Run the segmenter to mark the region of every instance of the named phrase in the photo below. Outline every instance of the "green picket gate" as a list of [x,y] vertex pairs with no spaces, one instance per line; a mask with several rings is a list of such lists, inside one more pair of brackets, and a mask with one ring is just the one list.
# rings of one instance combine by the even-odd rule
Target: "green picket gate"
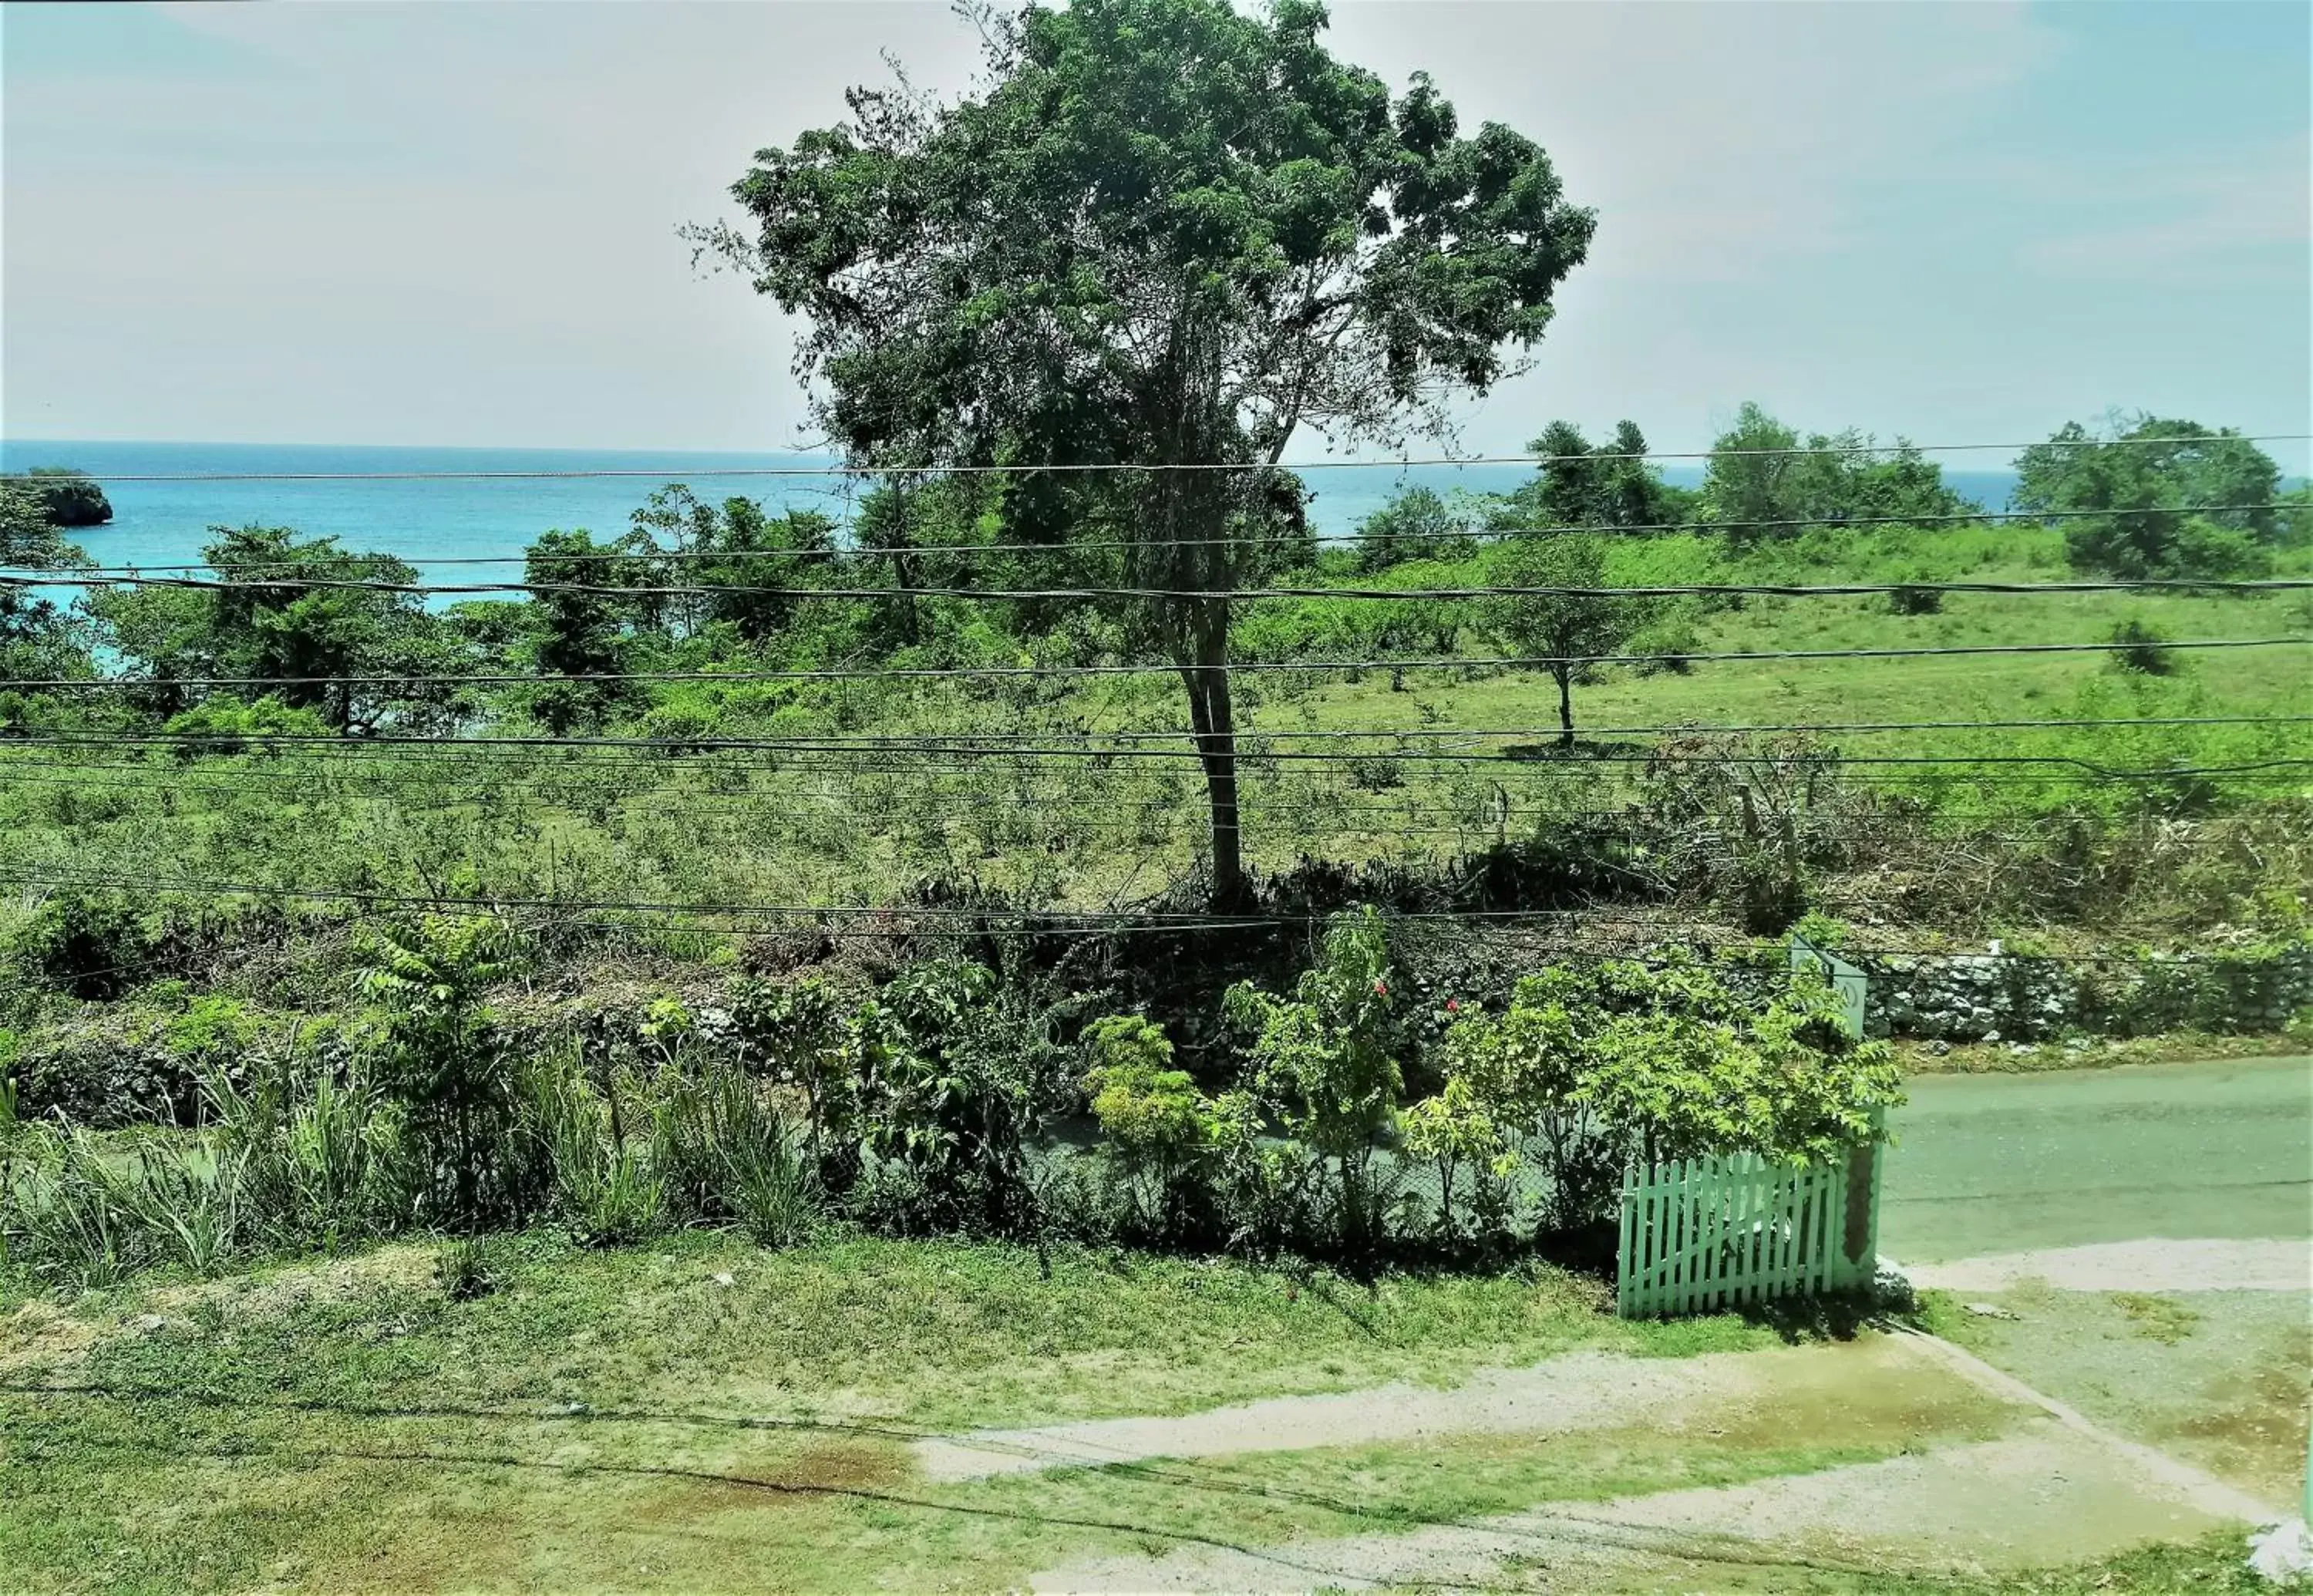
[[1880,1147],[1877,1142],[1856,1147],[1829,1162],[1795,1167],[1769,1161],[1755,1154],[1735,1154],[1631,1168],[1623,1189],[1618,1274],[1618,1310],[1624,1318],[1705,1312],[1780,1297],[1850,1289],[1870,1282],[1876,1266]]
[[[1874,1115],[1874,1138],[1824,1163],[1792,1167],[1746,1153],[1635,1166],[1626,1172],[1622,1195],[1617,1283],[1617,1310],[1625,1318],[1703,1312],[1790,1295],[1813,1294],[1868,1285],[1876,1271],[1878,1196],[1885,1145],[1876,1136],[1882,1121]],[[1863,972],[1796,936],[1790,949],[1792,968],[1819,968],[1840,997],[1851,1034],[1861,1036],[1866,1009]]]

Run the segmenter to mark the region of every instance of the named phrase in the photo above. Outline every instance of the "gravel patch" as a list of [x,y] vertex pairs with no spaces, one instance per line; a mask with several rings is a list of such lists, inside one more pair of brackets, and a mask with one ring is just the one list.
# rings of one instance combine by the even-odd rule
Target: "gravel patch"
[[1938,1264],[1906,1265],[1904,1272],[1915,1287],[1994,1292],[2033,1280],[2057,1290],[2085,1292],[2189,1292],[2238,1290],[2313,1292],[2313,1245],[2302,1239],[2201,1239],[2133,1240],[1986,1256]]

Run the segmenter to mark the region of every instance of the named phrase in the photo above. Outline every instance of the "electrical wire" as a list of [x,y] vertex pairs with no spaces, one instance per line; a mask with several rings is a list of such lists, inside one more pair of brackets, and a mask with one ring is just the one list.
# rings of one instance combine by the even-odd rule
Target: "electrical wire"
[[2163,650],[2285,647],[2313,644],[2313,637],[2282,636],[2267,638],[2184,639],[2150,644],[2122,641],[1668,653],[1231,662],[1217,665],[1189,663],[1124,663],[1100,665],[611,672],[542,675],[535,673],[427,673],[291,676],[79,677],[16,678],[0,683],[0,687],[22,691],[319,686],[544,685],[585,682],[719,683],[734,685],[796,681],[872,682],[1162,675],[1211,671],[1237,674],[1369,672],[1414,670],[1543,670],[1561,666],[1664,664],[1671,666],[1711,663],[2116,652],[2154,648]]
[[[812,466],[580,469],[520,471],[320,472],[81,473],[79,479],[101,483],[398,481],[523,481],[701,478],[869,478],[882,476],[1141,473],[1270,472],[1487,465],[1537,465],[1567,462],[1702,460],[1719,458],[1961,453],[2055,448],[2143,447],[2223,443],[2305,442],[2312,434],[2226,434],[2216,436],[2054,439],[2027,443],[1845,444],[1700,450],[1408,457],[1377,461],[1329,460],[1292,462],[1068,463],[1003,464],[827,465]],[[32,483],[51,480],[21,472],[0,474],[0,481]]]
[[[1240,537],[1071,540],[1064,542],[1009,542],[825,548],[669,550],[441,557],[366,551],[331,556],[349,564],[391,558],[429,568],[537,564],[664,563],[717,560],[738,564],[777,559],[837,561],[852,559],[977,556],[993,554],[1062,555],[1078,552],[1235,545],[1250,541]],[[1966,510],[1930,515],[1648,523],[1608,526],[1573,523],[1501,527],[1392,532],[1391,542],[1498,542],[1515,538],[1559,534],[1630,535],[1811,528],[1846,530],[1862,527],[2008,521],[2047,522],[2111,516],[2112,509]],[[0,569],[30,571],[64,569],[96,578],[218,569],[207,561],[140,565],[9,566],[0,561]],[[2166,515],[2247,513],[2292,507],[2279,501],[2164,506]],[[297,570],[313,562],[309,560],[235,560],[231,563],[235,571]],[[1355,548],[1355,534],[1323,536],[1317,541],[1343,549]]]
[[99,578],[57,573],[34,577],[0,575],[0,588],[114,586],[302,595],[312,591],[357,591],[426,596],[496,594],[593,595],[628,599],[768,596],[789,600],[884,601],[904,597],[999,602],[1041,601],[1077,603],[1110,599],[1177,601],[1306,599],[1373,601],[1436,601],[1521,597],[1612,600],[1694,596],[1810,598],[1886,595],[1902,592],[2034,595],[2150,591],[2252,594],[2313,589],[2313,578],[2287,578],[2239,580],[2152,578],[2053,583],[1925,582],[1834,584],[1705,584],[1610,586],[1508,585],[1399,588],[1280,586],[1219,588],[1176,588],[1130,586],[1027,588],[918,586],[907,587],[801,587],[735,584],[655,586],[567,583],[433,583],[317,577],[291,579],[134,576]]

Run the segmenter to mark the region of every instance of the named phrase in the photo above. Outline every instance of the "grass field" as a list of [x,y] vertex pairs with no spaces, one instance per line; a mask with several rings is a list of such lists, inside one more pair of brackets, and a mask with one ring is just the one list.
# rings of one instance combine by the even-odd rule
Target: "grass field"
[[[1852,1359],[1810,1330],[1724,1318],[1634,1326],[1606,1315],[1598,1286],[1544,1269],[1509,1278],[1396,1277],[1368,1286],[1323,1274],[1062,1251],[1044,1280],[1030,1250],[837,1239],[778,1254],[700,1234],[633,1251],[585,1252],[535,1234],[498,1243],[499,1290],[473,1302],[444,1298],[424,1245],[266,1268],[207,1283],[152,1282],[73,1299],[18,1301],[0,1320],[0,1562],[8,1589],[128,1592],[248,1589],[998,1590],[1065,1562],[1253,1549],[1293,1583],[1295,1547],[1334,1537],[1402,1534],[1505,1512],[1797,1477],[1987,1440],[2015,1423],[1997,1401],[1935,1377],[1838,1374]],[[1770,1407],[1699,1406],[1684,1421],[1085,1468],[938,1484],[916,1473],[910,1443],[932,1432],[1116,1414],[1182,1412],[1261,1396],[1438,1381],[1579,1349],[1666,1357],[1776,1347],[1793,1336],[1819,1383]],[[2027,1586],[1869,1574],[1837,1559],[1704,1561],[1683,1571],[1681,1588],[1886,1592],[2188,1588],[2223,1550],[2215,1543],[2127,1556]],[[1648,1588],[1637,1571],[1593,1588]]]

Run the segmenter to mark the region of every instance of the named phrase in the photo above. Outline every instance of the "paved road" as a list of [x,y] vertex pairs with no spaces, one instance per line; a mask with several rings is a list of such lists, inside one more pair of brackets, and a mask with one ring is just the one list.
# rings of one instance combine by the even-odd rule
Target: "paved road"
[[2313,1057],[2138,1066],[2033,1074],[1926,1077],[1908,1083],[1909,1104],[1890,1117],[1894,1137],[1882,1196],[1880,1250],[1898,1260],[1924,1262],[2145,1238],[2313,1238]]

